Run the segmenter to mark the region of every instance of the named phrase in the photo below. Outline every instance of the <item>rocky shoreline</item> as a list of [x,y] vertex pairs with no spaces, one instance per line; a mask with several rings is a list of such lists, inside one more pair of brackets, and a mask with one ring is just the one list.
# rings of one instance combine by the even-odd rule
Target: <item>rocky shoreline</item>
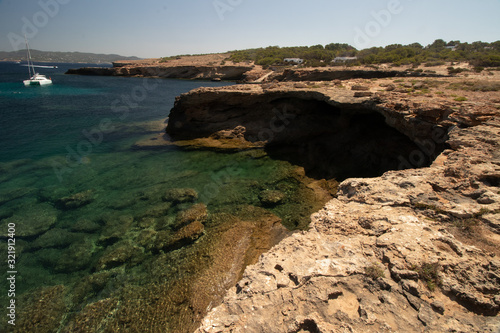
[[[500,303],[500,266],[498,246],[500,242],[500,134],[498,78],[485,77],[472,79],[396,80],[387,79],[373,80],[354,79],[338,82],[279,83],[198,89],[179,97],[171,114],[167,131],[174,140],[209,146],[218,141],[231,142],[233,147],[261,144],[271,151],[274,146],[299,145],[298,150],[314,151],[314,145],[300,145],[310,139],[329,140],[322,148],[335,144],[335,133],[342,128],[358,128],[354,137],[360,139],[356,146],[344,146],[344,150],[358,150],[359,154],[349,154],[354,166],[356,158],[371,157],[357,163],[374,165],[395,157],[399,165],[388,163],[378,176],[348,178],[339,185],[337,196],[312,217],[310,230],[290,236],[261,256],[258,263],[247,267],[242,279],[226,294],[223,303],[210,311],[197,332],[388,332],[404,331],[477,332],[498,332]],[[361,143],[372,140],[373,136],[364,136],[369,126],[355,127],[366,118],[375,127],[382,128],[382,123],[402,134],[415,145],[390,146],[392,134],[373,146]],[[313,169],[304,154],[299,160],[307,171]],[[342,152],[340,145],[324,156]],[[376,136],[388,133],[388,128],[370,134]],[[317,161],[321,156],[321,149],[311,157]],[[396,152],[403,147],[399,154],[384,154],[393,148]],[[315,119],[319,127],[309,130]],[[322,168],[333,162],[327,158]],[[470,89],[481,84],[483,89]]]
[[448,76],[447,70],[442,68],[431,68],[419,71],[412,68],[389,68],[388,66],[360,67],[351,68],[343,67],[308,68],[302,68],[290,66],[278,66],[265,68],[252,62],[235,63],[228,60],[226,54],[213,54],[215,55],[189,56],[179,57],[167,60],[163,59],[150,59],[134,61],[121,61],[113,62],[113,67],[88,67],[69,69],[65,74],[80,75],[106,76],[141,77],[199,80],[234,81],[249,83],[315,81],[325,81],[355,79],[375,79],[397,77],[414,77],[421,78],[444,77]]
[[270,70],[264,70],[258,66],[249,65],[247,66],[236,65],[214,66],[172,66],[150,65],[146,66],[130,65],[118,65],[113,67],[86,67],[75,69],[70,69],[64,74],[80,75],[103,76],[144,77],[198,80],[212,80],[235,81],[250,82],[291,81],[320,81],[343,80],[352,78],[371,79],[393,77],[443,77],[443,75],[429,73],[409,72],[398,70],[373,70],[368,69],[348,70],[289,69],[282,71],[275,72]]
[[245,78],[244,74],[248,72],[253,68],[248,66],[182,66],[174,67],[152,66],[125,66],[121,67],[113,67],[109,68],[97,67],[87,67],[76,69],[69,69],[66,74],[82,75],[105,76],[143,77],[165,78],[176,79],[205,80],[232,80],[230,81],[242,80]]

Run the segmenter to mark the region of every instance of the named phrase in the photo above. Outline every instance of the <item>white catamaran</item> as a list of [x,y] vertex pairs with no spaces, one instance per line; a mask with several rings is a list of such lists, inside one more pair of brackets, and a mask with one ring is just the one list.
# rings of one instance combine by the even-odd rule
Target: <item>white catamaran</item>
[[25,35],[25,39],[27,51],[27,52],[29,75],[30,78],[27,80],[23,80],[24,86],[38,85],[40,86],[52,84],[52,80],[44,75],[40,75],[39,73],[36,73],[33,63],[31,60],[31,56],[29,46]]

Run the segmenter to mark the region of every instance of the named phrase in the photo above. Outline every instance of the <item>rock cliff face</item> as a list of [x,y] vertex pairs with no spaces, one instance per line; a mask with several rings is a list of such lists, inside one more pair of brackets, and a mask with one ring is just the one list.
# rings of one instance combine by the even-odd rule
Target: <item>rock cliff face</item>
[[[258,263],[247,268],[242,279],[227,294],[222,304],[210,311],[197,332],[417,332],[498,332],[500,303],[500,263],[498,259],[500,239],[500,126],[497,96],[487,94],[463,104],[442,98],[383,91],[367,82],[354,82],[368,85],[359,98],[359,89],[311,84],[283,84],[271,86],[238,86],[213,89],[199,89],[179,97],[171,114],[167,131],[174,139],[190,139],[203,136],[263,143],[271,152],[274,146],[300,146],[293,152],[302,151],[324,166],[336,169],[335,161],[327,159],[330,154],[342,154],[340,147],[350,152],[351,162],[359,158],[360,164],[376,165],[395,157],[399,165],[391,172],[392,164],[378,170],[384,173],[374,178],[348,178],[340,184],[337,196],[312,217],[311,230],[294,234],[261,256]],[[325,143],[316,153],[314,147],[321,142]],[[307,159],[300,157],[302,164],[308,169]],[[353,138],[360,144],[349,145]],[[371,133],[370,125],[379,129]],[[321,163],[321,150],[326,162]],[[350,129],[357,134],[349,137]]]

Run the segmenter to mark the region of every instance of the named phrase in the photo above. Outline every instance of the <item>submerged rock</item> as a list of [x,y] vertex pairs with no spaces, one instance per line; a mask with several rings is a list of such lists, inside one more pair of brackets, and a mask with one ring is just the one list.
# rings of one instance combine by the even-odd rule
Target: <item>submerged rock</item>
[[183,227],[173,234],[169,232],[163,231],[158,232],[155,242],[154,248],[158,251],[166,251],[164,252],[175,250],[191,244],[197,240],[203,235],[204,231],[204,225],[200,221],[196,220],[195,221]]
[[104,245],[110,245],[117,242],[121,239],[129,232],[131,227],[134,220],[133,216],[125,215],[111,215],[103,218],[104,226],[101,235],[99,239],[99,244]]
[[18,296],[18,302],[24,306],[17,308],[15,327],[14,332],[32,332],[35,330],[39,332],[54,332],[58,331],[61,322],[65,316],[65,313],[69,307],[65,300],[68,291],[66,287],[62,285],[44,287],[24,294],[20,297]]
[[43,202],[50,202],[54,203],[58,201],[60,198],[65,197],[70,195],[70,192],[68,188],[62,186],[58,186],[54,185],[53,186],[49,186],[39,189],[38,193],[37,194],[38,198]]
[[74,304],[80,304],[90,298],[95,296],[98,293],[102,292],[112,278],[114,272],[110,271],[104,271],[100,272],[97,272],[87,276],[83,277],[76,286],[71,292],[71,299]]
[[101,228],[101,226],[97,223],[88,219],[83,218],[76,221],[74,225],[72,226],[71,230],[76,232],[80,232],[91,233],[95,232]]
[[50,204],[45,203],[41,204],[36,204],[21,208],[11,217],[4,219],[1,227],[0,236],[7,237],[8,229],[7,225],[11,224],[15,225],[15,233],[16,237],[30,237],[40,235],[48,230],[56,223],[58,214],[57,210],[53,208]]
[[155,246],[155,242],[159,233],[156,231],[150,229],[147,229],[143,230],[136,236],[135,241],[138,245],[143,247],[144,248],[149,251],[153,249]]
[[32,248],[63,248],[67,247],[78,240],[82,238],[82,234],[78,234],[70,232],[64,229],[55,228],[48,231],[36,239],[32,244]]
[[62,199],[57,200],[56,205],[63,210],[67,210],[76,209],[86,205],[90,203],[94,200],[94,196],[93,191],[87,190],[70,196],[61,198]]
[[162,198],[164,201],[176,203],[193,202],[198,198],[198,194],[195,189],[187,188],[174,188],[166,191]]
[[89,239],[84,239],[72,244],[65,250],[51,248],[49,249],[43,249],[36,252],[35,255],[48,269],[53,270],[58,273],[62,273],[67,274],[90,268],[91,261],[92,261],[95,248],[94,244]]
[[161,203],[154,205],[148,206],[148,208],[141,215],[136,218],[140,220],[149,217],[161,217],[167,215],[168,211],[172,207],[172,203],[170,202],[161,202]]
[[140,247],[134,246],[128,242],[124,242],[106,251],[101,257],[98,261],[95,267],[96,271],[106,270],[117,267],[127,264],[131,265],[135,265],[139,263],[143,255],[143,252]]
[[194,222],[198,222],[203,223],[205,222],[208,216],[207,207],[205,204],[200,203],[193,206],[186,210],[179,212],[176,217],[175,222],[175,229],[179,229],[185,226]]
[[16,188],[4,189],[0,190],[0,205],[2,205],[6,203],[15,199],[21,198],[34,192],[35,192],[35,189],[26,187],[21,187],[23,188]]
[[286,196],[283,192],[276,190],[265,190],[260,193],[259,197],[261,202],[264,206],[274,206],[279,204],[282,203]]

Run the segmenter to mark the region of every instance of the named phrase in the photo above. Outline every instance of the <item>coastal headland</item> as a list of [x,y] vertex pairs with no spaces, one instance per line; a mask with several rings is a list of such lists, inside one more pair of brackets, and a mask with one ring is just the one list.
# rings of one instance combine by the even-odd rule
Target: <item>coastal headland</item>
[[[406,78],[396,75],[392,78],[384,78],[307,81],[295,79],[256,85],[241,85],[219,88],[202,88],[180,96],[171,112],[167,133],[179,141],[211,146],[216,141],[237,145],[260,144],[280,158],[289,158],[316,177],[344,176],[335,197],[313,216],[310,229],[287,238],[261,257],[257,264],[247,267],[242,279],[227,294],[222,304],[208,314],[197,332],[333,332],[345,329],[356,332],[383,331],[432,331],[495,332],[498,328],[500,262],[498,258],[500,203],[500,137],[498,76],[422,78]],[[321,72],[302,70],[309,76]],[[372,178],[359,178],[363,174]]]
[[165,59],[150,59],[113,62],[113,67],[86,67],[67,70],[66,74],[108,76],[139,77],[169,78],[174,79],[207,80],[216,80],[239,81],[249,83],[257,83],[277,81],[329,81],[338,79],[342,80],[356,78],[368,79],[390,77],[434,77],[447,76],[446,67],[440,67],[436,70],[430,68],[425,71],[414,71],[410,67],[396,69],[383,66],[378,68],[368,67],[362,67],[348,68],[343,66],[326,68],[300,68],[296,66],[280,66],[276,67],[256,65],[253,61],[234,62],[229,59],[230,54],[214,54],[194,56],[182,56]]
[[[474,92],[467,87],[484,84],[498,87],[499,82],[443,78],[428,80],[368,80],[356,79],[339,82],[276,83],[262,86],[246,85],[195,90],[180,97],[171,113],[167,131],[171,137],[198,143],[216,140],[263,144],[270,153],[282,158],[290,158],[314,177],[330,177],[329,171],[343,176],[335,197],[313,216],[310,229],[287,238],[261,257],[257,264],[247,267],[242,279],[227,294],[222,304],[208,314],[197,332],[334,332],[345,329],[355,332],[388,331],[432,331],[495,332],[498,328],[500,262],[498,260],[500,197],[499,101],[497,92]],[[272,127],[280,116],[272,110],[287,110],[280,129],[269,135],[259,129]],[[446,90],[451,85],[460,90]],[[468,97],[451,97],[457,93]]]
[[[422,332],[497,332],[499,328],[500,292],[500,111],[500,76],[496,70],[449,76],[445,66],[419,71],[364,68],[309,69],[291,68],[275,71],[250,64],[236,67],[220,58],[208,67],[200,63],[186,64],[181,57],[163,63],[148,61],[116,64],[103,75],[149,76],[197,79],[231,79],[255,83],[216,88],[200,88],[179,96],[171,112],[166,132],[154,138],[137,143],[138,148],[172,144],[195,149],[246,149],[260,146],[270,155],[302,167],[306,176],[319,180],[337,179],[341,181],[333,198],[311,217],[309,228],[286,237],[259,258],[258,262],[247,267],[238,283],[229,289],[222,300],[211,303],[197,332]],[[97,74],[97,69],[80,69],[72,74]]]

